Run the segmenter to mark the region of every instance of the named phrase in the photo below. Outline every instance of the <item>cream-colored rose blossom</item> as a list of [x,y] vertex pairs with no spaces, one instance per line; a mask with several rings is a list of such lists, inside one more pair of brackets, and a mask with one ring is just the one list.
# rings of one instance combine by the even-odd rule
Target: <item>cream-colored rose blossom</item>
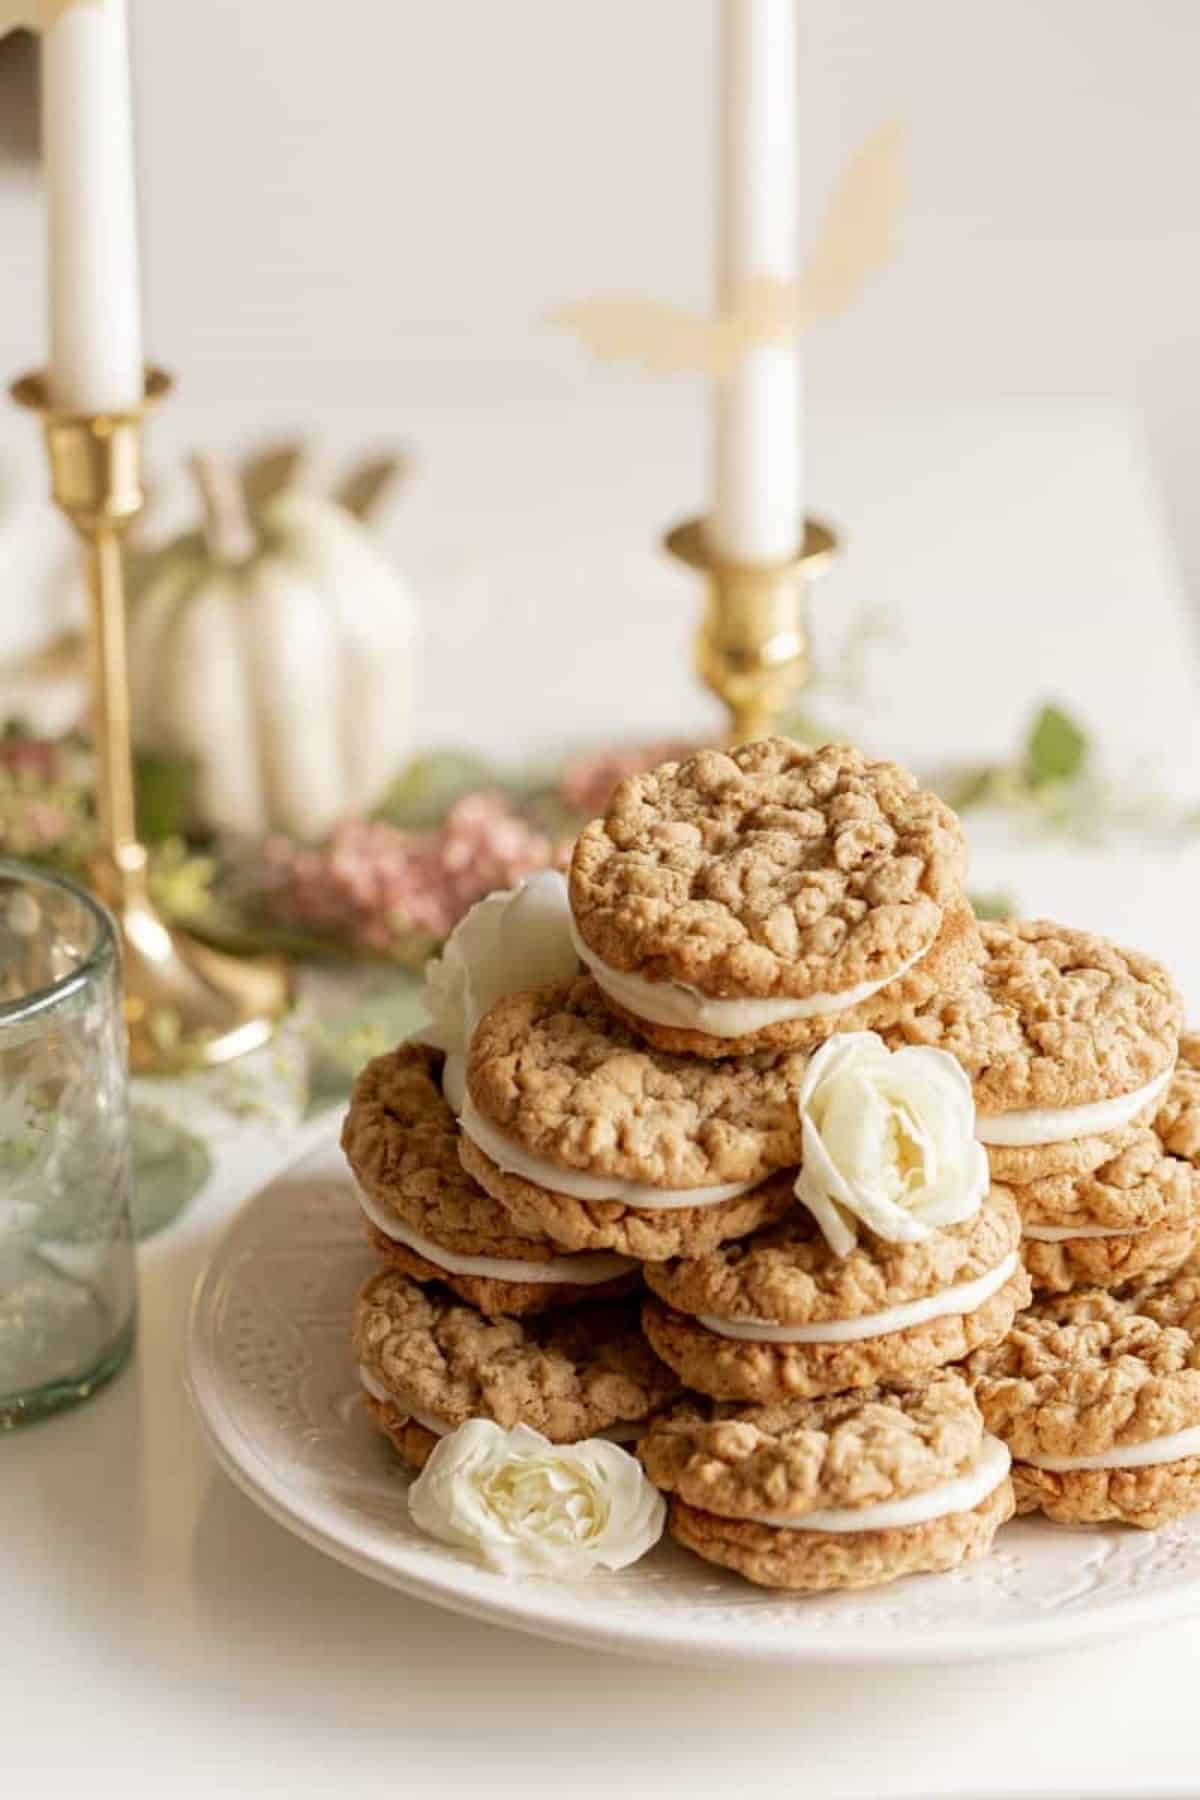
[[596,1438],[559,1446],[524,1424],[507,1430],[489,1420],[470,1420],[440,1440],[409,1492],[409,1511],[416,1524],[438,1540],[470,1551],[502,1575],[535,1574],[579,1578],[598,1568],[619,1569],[637,1560],[659,1540],[665,1520],[665,1504],[633,1456],[607,1439]]
[[809,1061],[797,1097],[802,1126],[803,1162],[796,1184],[796,1196],[813,1214],[833,1251],[846,1256],[856,1243],[858,1221],[890,1243],[923,1242],[937,1229],[972,1217],[989,1189],[987,1154],[975,1138],[975,1103],[967,1076],[956,1060],[943,1050],[916,1046],[890,1051],[876,1033],[835,1034]]
[[426,967],[423,1000],[431,1023],[423,1035],[448,1055],[464,1055],[477,1022],[501,997],[572,977],[579,968],[570,933],[570,915],[565,878],[558,871],[543,871],[527,879],[517,889],[497,891],[471,907],[450,935],[439,956]]

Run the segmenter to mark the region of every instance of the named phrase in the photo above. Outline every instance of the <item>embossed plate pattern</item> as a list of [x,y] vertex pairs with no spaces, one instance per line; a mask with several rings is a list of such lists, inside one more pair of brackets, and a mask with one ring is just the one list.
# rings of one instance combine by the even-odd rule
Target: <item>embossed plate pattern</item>
[[246,1204],[217,1247],[194,1295],[188,1331],[188,1377],[193,1403],[215,1455],[229,1476],[276,1520],[317,1548],[370,1576],[437,1605],[513,1628],[596,1648],[660,1658],[785,1664],[925,1662],[1030,1652],[1130,1629],[1200,1609],[1200,1517],[1148,1535],[1119,1528],[1061,1528],[1042,1521],[1015,1521],[1000,1533],[992,1555],[946,1575],[915,1577],[866,1593],[841,1596],[780,1596],[724,1575],[666,1542],[630,1570],[577,1583],[543,1580],[507,1581],[418,1533],[407,1517],[405,1473],[361,1409],[348,1331],[353,1295],[373,1265],[331,1126],[330,1137]]

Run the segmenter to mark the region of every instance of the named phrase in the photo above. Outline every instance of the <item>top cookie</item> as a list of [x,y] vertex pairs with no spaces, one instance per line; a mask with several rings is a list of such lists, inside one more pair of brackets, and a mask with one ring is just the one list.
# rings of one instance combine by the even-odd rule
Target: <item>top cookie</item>
[[[1071,1109],[1130,1095],[1166,1073],[1175,1063],[1182,1003],[1164,967],[1146,956],[1117,947],[1101,937],[1043,921],[985,923],[981,928],[987,956],[981,986],[913,1010],[886,1034],[890,1041],[933,1044],[954,1054],[971,1078],[982,1128],[990,1117],[1028,1109]],[[1079,1135],[1097,1136],[1108,1127],[1090,1131],[1085,1121]]]
[[817,1509],[871,1506],[922,1492],[968,1470],[980,1457],[984,1423],[966,1384],[956,1372],[944,1371],[919,1388],[890,1392],[879,1387],[811,1401],[782,1401],[754,1406],[687,1398],[654,1422],[637,1451],[653,1483],[697,1508],[731,1519],[766,1515],[800,1518]]
[[800,1161],[801,1127],[794,1097],[806,1059],[800,1052],[703,1063],[655,1051],[612,1017],[589,977],[507,998],[497,1003],[475,1030],[468,1062],[468,1096],[481,1115],[527,1153],[563,1168],[664,1189],[683,1189],[758,1180]]
[[656,982],[679,982],[711,997],[800,999],[839,994],[888,980],[932,945],[945,909],[960,896],[966,849],[958,821],[947,807],[895,764],[871,761],[852,748],[833,745],[814,750],[774,737],[729,752],[707,750],[620,783],[604,819],[591,822],[576,842],[570,877],[571,906],[582,942],[612,968]]

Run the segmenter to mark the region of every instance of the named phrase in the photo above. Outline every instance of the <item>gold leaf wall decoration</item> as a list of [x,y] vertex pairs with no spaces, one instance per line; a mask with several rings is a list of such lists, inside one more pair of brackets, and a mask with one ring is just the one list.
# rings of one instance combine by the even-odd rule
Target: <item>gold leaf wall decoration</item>
[[13,30],[24,29],[38,32],[50,28],[70,6],[77,4],[89,4],[92,0],[0,0],[0,37]]
[[620,299],[577,302],[557,309],[549,321],[574,331],[592,352],[602,360],[635,359],[657,374],[691,369],[724,381],[751,349],[791,340],[818,320],[842,311],[866,279],[887,262],[894,250],[896,223],[902,201],[898,125],[890,124],[873,135],[852,160],[837,189],[812,252],[798,282],[782,282],[768,277],[745,284],[731,295],[719,316],[710,319],[661,302]]

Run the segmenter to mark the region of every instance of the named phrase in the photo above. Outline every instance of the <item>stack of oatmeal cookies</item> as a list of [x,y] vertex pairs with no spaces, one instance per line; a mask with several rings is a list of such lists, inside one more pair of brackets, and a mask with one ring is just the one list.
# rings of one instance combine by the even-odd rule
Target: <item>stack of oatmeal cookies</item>
[[812,750],[774,738],[726,754],[710,750],[627,779],[575,845],[568,885],[492,898],[465,920],[430,978],[431,1032],[368,1065],[356,1088],[342,1137],[381,1266],[359,1298],[354,1334],[367,1407],[408,1463],[421,1467],[440,1437],[473,1416],[533,1426],[559,1444],[601,1434],[630,1442],[669,1501],[672,1534],[700,1555],[766,1585],[806,1590],[859,1586],[953,1565],[984,1550],[1014,1509],[1154,1525],[1200,1503],[1200,1280],[1187,1261],[1200,1230],[1200,1043],[1180,1036],[1180,1001],[1160,966],[1089,935],[1046,924],[977,925],[965,894],[966,844],[954,813],[903,770],[839,745]]

